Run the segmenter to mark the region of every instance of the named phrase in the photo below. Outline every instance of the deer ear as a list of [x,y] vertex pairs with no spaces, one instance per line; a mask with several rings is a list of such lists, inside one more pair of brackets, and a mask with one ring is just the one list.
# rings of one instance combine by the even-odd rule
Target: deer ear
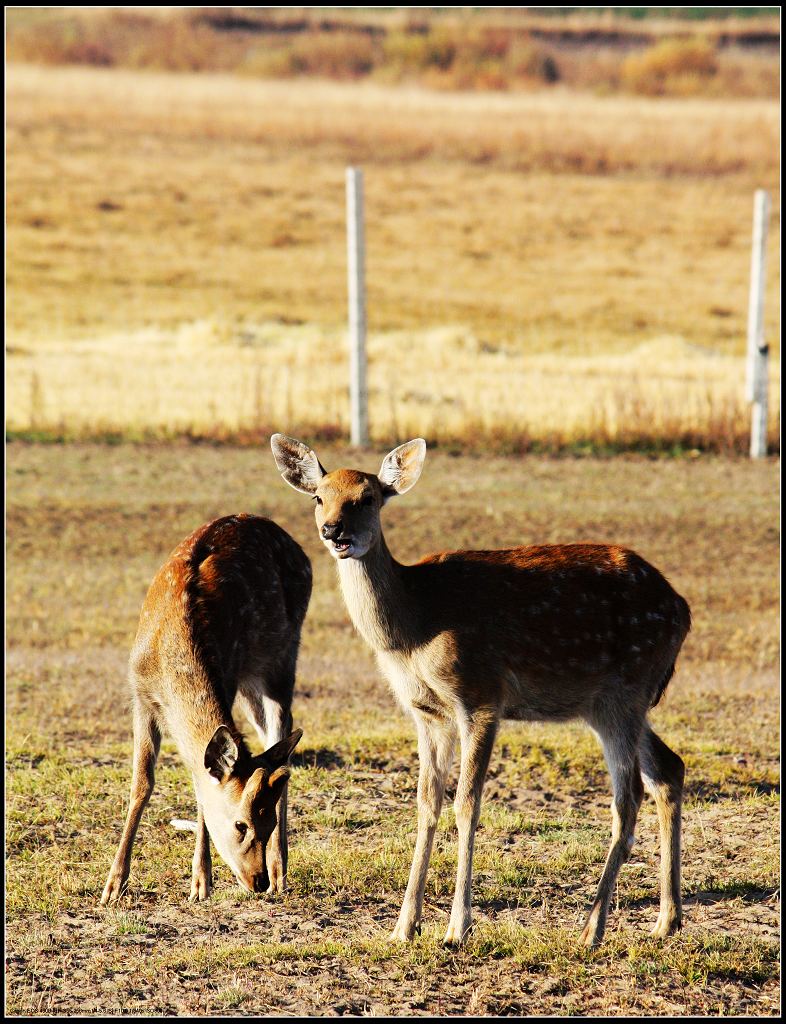
[[419,478],[424,463],[426,452],[426,443],[424,439],[417,438],[398,447],[389,453],[383,461],[378,477],[382,488],[384,501],[396,494],[403,494],[413,487]]
[[277,803],[281,796],[285,786],[290,777],[290,773],[289,769],[285,767],[281,767],[274,772],[268,780],[269,794],[272,799],[273,803]]
[[238,746],[229,730],[224,726],[219,726],[207,746],[204,757],[204,765],[213,780],[218,784],[225,782],[232,774],[239,754]]
[[314,451],[302,442],[277,432],[271,438],[271,447],[276,464],[284,480],[294,488],[309,495],[314,494],[321,479],[326,472],[320,463]]
[[297,729],[291,733],[288,737],[280,741],[271,747],[262,754],[261,758],[271,771],[275,774],[276,769],[280,768],[287,763],[292,753],[303,734],[302,729]]

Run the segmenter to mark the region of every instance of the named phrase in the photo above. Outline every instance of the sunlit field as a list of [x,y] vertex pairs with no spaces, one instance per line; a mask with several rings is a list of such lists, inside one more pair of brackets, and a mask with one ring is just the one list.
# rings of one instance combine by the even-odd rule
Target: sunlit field
[[[7,14],[6,139],[6,1009],[13,1015],[342,1016],[775,1016],[780,1012],[779,516],[780,382],[780,134],[778,9],[731,9],[704,19],[701,9],[615,9],[607,12],[512,9],[14,8]],[[587,951],[578,939],[609,846],[611,785],[596,738],[580,724],[503,723],[488,772],[475,851],[472,933],[458,952],[442,948],[456,870],[453,767],[428,877],[422,933],[406,947],[388,942],[406,885],[416,831],[417,739],[347,615],[332,562],[315,532],[311,503],[279,478],[268,441],[279,430],[313,444],[325,466],[377,471],[388,449],[421,435],[429,450],[419,485],[383,510],[386,541],[407,565],[432,551],[588,541],[625,544],[658,567],[691,605],[693,625],[652,725],[686,762],[683,850],[684,930],[664,941],[649,936],[658,914],[658,822],[653,800],[643,801],[631,858],[621,871],[603,946]],[[192,838],[169,825],[194,814],[191,779],[167,737],[119,906],[98,906],[127,807],[132,736],[125,671],[138,613],[151,578],[173,547],[201,523],[243,510],[272,517],[306,549],[315,570],[292,713],[304,736],[292,760],[288,891],[275,897],[245,895],[216,854],[211,898],[188,903]],[[345,170],[362,166],[365,184],[370,440],[369,450],[349,449]],[[744,380],[754,190],[770,191],[764,335],[770,351],[769,458],[751,460]]]
[[[461,952],[441,948],[455,878],[454,768],[429,875],[422,935],[407,948],[387,943],[405,888],[416,828],[416,743],[413,723],[399,711],[364,643],[351,631],[332,561],[317,538],[310,503],[279,478],[268,448],[15,444],[8,448],[6,1006],[17,1014],[439,1015],[776,1015],[779,1007],[778,468],[771,460],[489,458],[429,452],[422,478],[413,490],[384,510],[386,537],[395,556],[407,563],[434,549],[611,539],[632,546],[661,569],[691,605],[694,624],[652,724],[687,764],[683,866],[685,930],[666,942],[649,938],[658,903],[657,819],[651,799],[642,805],[633,856],[621,873],[605,943],[596,952],[580,949],[578,938],[608,848],[610,785],[598,743],[582,726],[504,723],[492,759],[476,845],[473,934]],[[314,593],[305,625],[293,714],[305,735],[296,754],[290,793],[291,851],[288,892],[279,898],[247,897],[218,857],[214,858],[215,892],[205,904],[188,904],[192,842],[168,824],[172,817],[193,817],[191,779],[167,739],[136,846],[127,896],[116,910],[97,906],[122,825],[130,777],[131,719],[126,707],[125,665],[145,588],[171,548],[201,521],[241,510],[271,515],[305,547],[314,567]],[[323,464],[377,470],[385,450],[363,455],[318,443]]]
[[488,96],[309,82],[263,82],[216,76],[11,66],[8,89],[8,428],[35,436],[256,436],[282,422],[327,437],[347,432],[344,168],[350,161],[365,167],[371,429],[380,440],[423,431],[435,442],[520,449],[584,444],[745,449],[749,417],[743,384],[753,190],[764,185],[772,191],[766,324],[772,365],[771,443],[778,441],[778,104],[768,101],[604,99],[569,92]]
[[99,7],[9,8],[6,18],[7,57],[10,61],[176,71],[227,72],[250,78],[277,79],[313,78],[417,84],[436,90],[531,91],[566,86],[604,95],[623,93],[660,96],[777,97],[779,93],[780,8],[553,8],[239,7]]

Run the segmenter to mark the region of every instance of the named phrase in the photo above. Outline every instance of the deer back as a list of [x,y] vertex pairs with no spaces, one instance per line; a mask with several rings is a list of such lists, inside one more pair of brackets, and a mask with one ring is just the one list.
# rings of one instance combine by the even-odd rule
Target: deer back
[[242,513],[218,519],[198,528],[176,547],[152,581],[141,611],[139,626],[131,657],[132,679],[140,696],[162,712],[171,727],[171,719],[181,714],[182,705],[204,700],[216,705],[228,719],[240,674],[268,672],[296,650],[311,591],[312,577],[310,563],[302,549],[284,530],[267,518]]

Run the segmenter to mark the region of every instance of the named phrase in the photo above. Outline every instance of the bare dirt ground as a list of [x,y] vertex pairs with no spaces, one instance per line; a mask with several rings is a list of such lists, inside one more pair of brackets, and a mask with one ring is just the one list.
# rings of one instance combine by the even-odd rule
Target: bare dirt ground
[[[599,749],[584,728],[509,723],[500,733],[487,782],[476,855],[473,934],[459,953],[440,947],[452,895],[455,849],[452,808],[444,809],[427,888],[423,934],[407,947],[388,945],[406,882],[415,829],[416,752],[413,727],[395,705],[344,611],[329,558],[318,544],[308,502],[278,479],[265,440],[259,448],[10,445],[7,452],[6,1001],[12,1014],[315,1015],[773,1015],[779,1013],[778,464],[714,459],[651,461],[457,458],[431,452],[418,488],[385,510],[388,542],[402,562],[439,548],[595,539],[627,543],[660,568],[691,604],[695,623],[666,696],[651,716],[659,732],[687,761],[684,863],[685,928],[666,942],[647,936],[657,916],[657,824],[652,801],[644,801],[633,857],[621,875],[606,942],[598,951],[581,951],[577,938],[608,844],[610,787]],[[99,909],[98,901],[119,834],[128,791],[131,723],[126,706],[125,665],[141,601],[152,574],[174,545],[198,523],[241,509],[269,515],[291,532],[312,557],[316,584],[304,636],[294,713],[305,733],[292,770],[289,891],[279,898],[245,896],[216,857],[214,895],[203,905],[188,904],[191,842],[167,823],[194,814],[190,784],[173,746],[164,742],[155,792],[140,828],[127,896],[119,909]],[[330,468],[349,461],[375,471],[384,453],[353,455],[330,449],[319,453]]]

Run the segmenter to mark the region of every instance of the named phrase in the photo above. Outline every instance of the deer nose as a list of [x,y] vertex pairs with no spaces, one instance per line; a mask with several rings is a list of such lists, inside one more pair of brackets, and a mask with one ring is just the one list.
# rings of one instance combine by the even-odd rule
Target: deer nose
[[258,893],[265,892],[269,886],[269,879],[267,870],[264,871],[254,876],[253,883],[253,890]]
[[340,520],[336,523],[332,524],[324,524],[322,527],[322,535],[325,540],[336,540],[340,535],[342,531],[343,525]]

